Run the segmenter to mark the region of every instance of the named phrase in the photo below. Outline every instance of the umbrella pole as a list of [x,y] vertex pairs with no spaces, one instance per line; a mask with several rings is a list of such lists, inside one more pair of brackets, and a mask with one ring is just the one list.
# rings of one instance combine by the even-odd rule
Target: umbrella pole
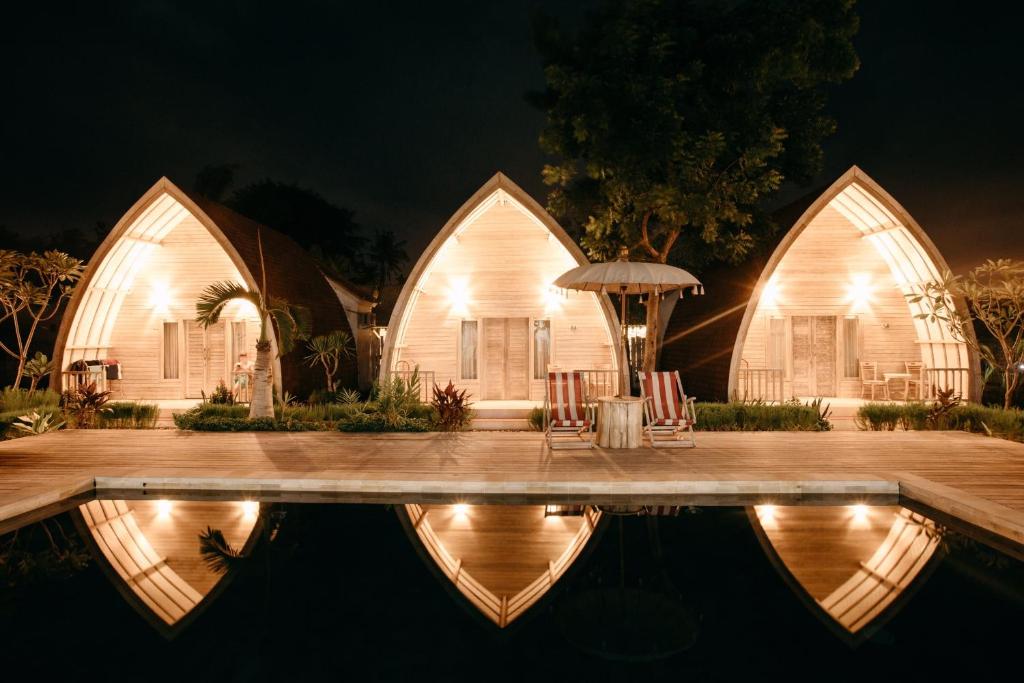
[[620,378],[619,397],[630,396],[629,377],[629,371],[627,350],[628,342],[628,329],[626,317],[626,298],[625,288],[620,289],[620,302],[621,314],[620,318],[621,332],[621,343]]

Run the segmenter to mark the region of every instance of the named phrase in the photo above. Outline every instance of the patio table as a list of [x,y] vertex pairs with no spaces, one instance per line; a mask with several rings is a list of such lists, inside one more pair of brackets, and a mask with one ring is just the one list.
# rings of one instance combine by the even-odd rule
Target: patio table
[[641,446],[642,438],[643,401],[640,397],[622,396],[604,396],[597,399],[598,412],[597,423],[597,445],[604,448],[637,448]]
[[904,390],[902,398],[906,401],[909,397],[909,383],[913,375],[911,373],[903,372],[887,372],[882,374],[888,388],[890,382],[894,380],[898,381],[901,380],[903,381]]

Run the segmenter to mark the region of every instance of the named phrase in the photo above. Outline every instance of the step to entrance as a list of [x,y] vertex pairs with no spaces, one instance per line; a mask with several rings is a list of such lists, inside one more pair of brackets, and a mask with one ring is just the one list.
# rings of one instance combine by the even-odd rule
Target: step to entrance
[[475,401],[472,406],[474,416],[470,424],[470,429],[485,431],[525,431],[531,429],[528,418],[531,410],[541,404],[530,401],[499,401]]
[[524,418],[473,418],[470,423],[470,429],[477,431],[528,431],[531,429],[529,421]]

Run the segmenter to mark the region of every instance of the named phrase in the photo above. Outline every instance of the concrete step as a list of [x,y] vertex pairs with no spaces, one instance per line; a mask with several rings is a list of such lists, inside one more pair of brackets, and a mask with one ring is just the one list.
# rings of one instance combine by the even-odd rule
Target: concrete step
[[531,428],[528,420],[524,418],[510,418],[474,417],[470,423],[470,429],[480,431],[529,431]]

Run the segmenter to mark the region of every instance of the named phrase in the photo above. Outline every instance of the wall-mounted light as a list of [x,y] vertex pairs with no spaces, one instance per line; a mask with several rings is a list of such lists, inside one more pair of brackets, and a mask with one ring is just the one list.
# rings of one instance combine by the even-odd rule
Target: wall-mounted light
[[561,310],[564,295],[562,291],[553,285],[545,285],[542,290],[542,297],[544,305],[544,309],[545,313],[551,313]]
[[763,307],[770,308],[777,306],[779,298],[780,289],[776,275],[772,275],[763,287],[760,299],[760,303]]
[[169,314],[172,301],[172,294],[169,285],[163,281],[154,281],[151,285],[151,290],[148,305],[159,315],[165,315]]
[[874,286],[869,275],[865,274],[856,274],[852,279],[848,286],[847,299],[853,312],[864,312],[869,308],[874,290]]
[[450,308],[450,314],[455,317],[468,317],[471,300],[469,292],[468,280],[464,278],[460,278],[451,282],[447,290],[447,297]]

